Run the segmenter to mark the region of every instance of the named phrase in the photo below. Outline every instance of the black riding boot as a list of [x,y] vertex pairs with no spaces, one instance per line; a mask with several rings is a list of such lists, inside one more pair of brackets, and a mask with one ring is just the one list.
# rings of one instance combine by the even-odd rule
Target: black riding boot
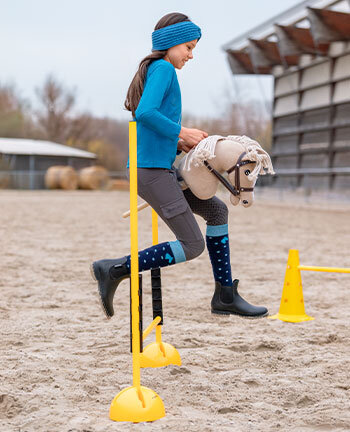
[[255,317],[253,318],[268,316],[268,312],[267,308],[260,306],[254,306],[250,304],[246,301],[238,294],[237,287],[239,282],[236,278],[233,282],[232,286],[222,286],[220,283],[216,281],[215,292],[212,299],[211,304],[211,309],[212,313],[225,315],[234,314],[245,317]]
[[98,283],[99,294],[102,306],[107,318],[111,318],[114,314],[113,303],[113,298],[116,290],[120,282],[124,279],[130,277],[130,271],[126,265],[127,258],[125,257],[118,259],[106,259],[93,262],[91,266],[91,275]]

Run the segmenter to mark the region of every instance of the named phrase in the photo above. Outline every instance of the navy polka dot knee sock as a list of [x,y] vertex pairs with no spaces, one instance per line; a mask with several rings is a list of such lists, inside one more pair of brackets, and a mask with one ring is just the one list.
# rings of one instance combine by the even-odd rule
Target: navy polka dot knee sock
[[213,271],[215,281],[220,282],[224,286],[232,286],[232,280],[230,258],[229,240],[228,233],[228,224],[223,225],[213,226],[207,225],[206,238],[206,243]]
[[[154,268],[163,267],[175,264],[186,260],[184,252],[181,244],[177,239],[176,241],[168,242],[161,243],[140,251],[138,255],[139,257],[139,272]],[[132,256],[128,255],[126,265],[130,270],[130,260]]]

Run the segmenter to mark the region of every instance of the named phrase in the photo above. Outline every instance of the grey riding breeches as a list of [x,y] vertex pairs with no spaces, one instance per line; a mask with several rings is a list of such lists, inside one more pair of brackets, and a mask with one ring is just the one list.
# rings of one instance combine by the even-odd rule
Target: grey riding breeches
[[[198,256],[203,252],[205,245],[204,239],[194,215],[194,213],[204,218],[208,225],[220,225],[227,224],[228,218],[228,210],[226,204],[216,197],[211,198],[207,200],[202,200],[198,198],[188,189],[182,191],[177,179],[176,172],[174,169],[154,168],[137,168],[138,184],[138,195],[146,201],[157,213],[168,226],[182,245],[187,260],[190,260]],[[127,170],[127,176],[129,179],[129,170]]]

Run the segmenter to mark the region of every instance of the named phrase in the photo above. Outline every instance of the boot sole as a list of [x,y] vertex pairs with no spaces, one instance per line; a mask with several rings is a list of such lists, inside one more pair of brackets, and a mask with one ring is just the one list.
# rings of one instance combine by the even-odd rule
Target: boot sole
[[90,266],[90,272],[92,279],[98,283],[98,297],[99,303],[104,313],[105,317],[109,320],[111,319],[111,316],[108,314],[106,309],[102,301],[102,298],[100,290],[99,282],[95,272],[95,269],[93,263]]
[[269,312],[264,313],[266,314],[261,315],[251,316],[247,315],[243,315],[236,313],[232,312],[215,310],[211,310],[212,315],[213,314],[220,315],[233,315],[238,316],[242,318],[251,319],[257,319],[265,317],[269,315]]

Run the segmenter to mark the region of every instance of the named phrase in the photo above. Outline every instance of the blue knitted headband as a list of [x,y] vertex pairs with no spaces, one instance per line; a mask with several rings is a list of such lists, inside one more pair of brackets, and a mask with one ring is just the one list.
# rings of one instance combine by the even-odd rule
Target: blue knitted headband
[[185,21],[170,25],[157,30],[153,31],[152,36],[152,51],[163,50],[167,50],[167,49],[177,45],[197,39],[199,40],[201,37],[201,29],[197,25],[190,21]]

